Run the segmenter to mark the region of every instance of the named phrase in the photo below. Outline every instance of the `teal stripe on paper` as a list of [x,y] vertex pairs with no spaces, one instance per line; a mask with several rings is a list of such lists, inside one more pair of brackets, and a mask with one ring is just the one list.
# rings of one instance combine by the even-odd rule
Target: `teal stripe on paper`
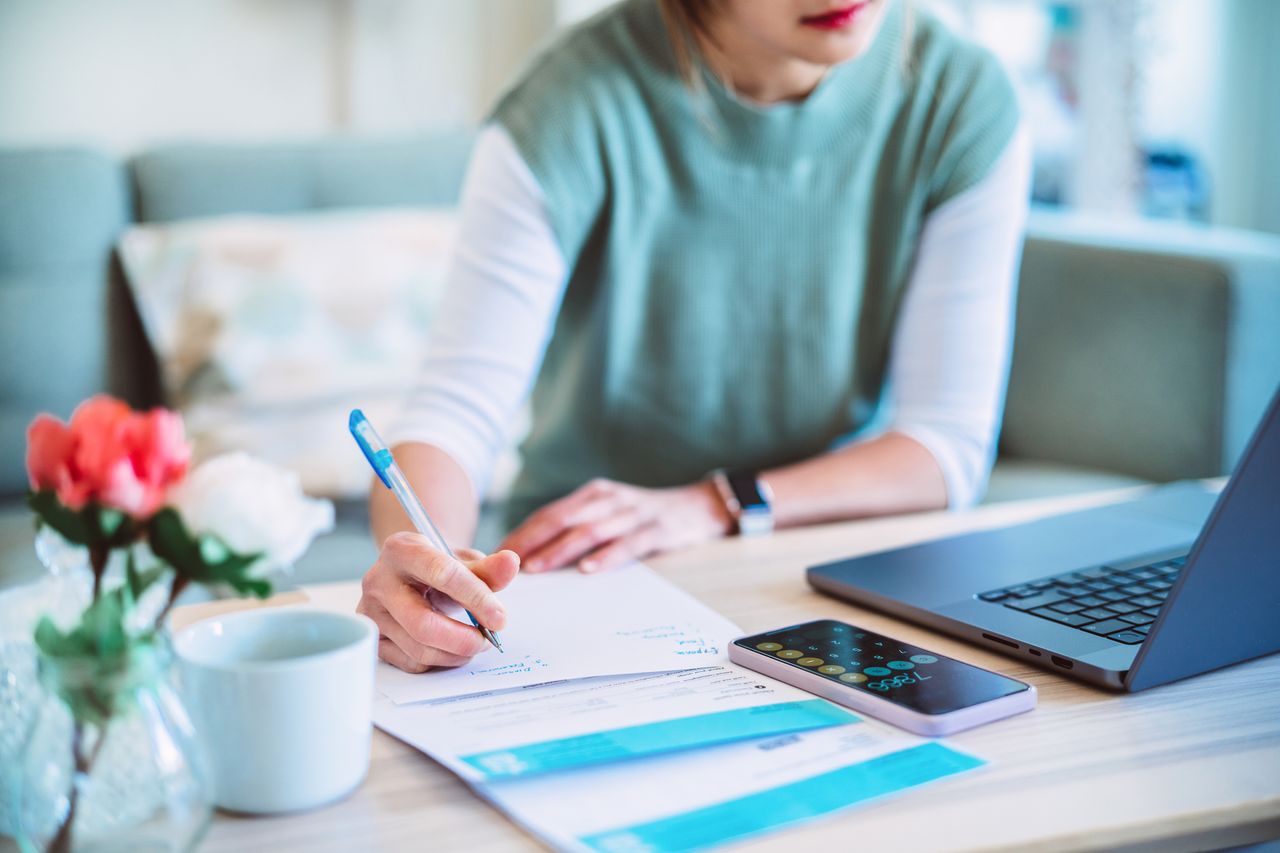
[[660,820],[579,838],[586,847],[606,853],[672,853],[698,850],[820,816],[857,803],[979,767],[984,761],[931,742],[770,790]]
[[464,756],[460,759],[483,773],[487,780],[509,779],[544,772],[561,770],[760,737],[811,730],[858,722],[860,717],[826,701],[814,699],[718,712],[646,724]]

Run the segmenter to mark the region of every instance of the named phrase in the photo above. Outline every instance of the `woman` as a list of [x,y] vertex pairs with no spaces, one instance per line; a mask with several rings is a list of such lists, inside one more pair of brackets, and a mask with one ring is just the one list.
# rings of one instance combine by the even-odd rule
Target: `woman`
[[[397,458],[450,539],[469,542],[491,465],[532,383],[533,423],[510,505],[516,527],[497,554],[448,561],[413,534],[386,490],[373,490],[371,526],[383,552],[365,580],[361,609],[379,622],[383,658],[406,670],[458,664],[484,647],[478,632],[424,605],[423,587],[452,597],[497,631],[506,620],[494,594],[517,573],[575,565],[588,572],[753,527],[755,514],[779,526],[969,504],[981,495],[992,459],[1009,353],[1013,283],[1025,210],[1029,155],[1011,87],[992,58],[898,0],[625,0],[563,37],[501,101],[476,145],[463,193],[460,248],[422,379],[395,438]],[[758,493],[764,506],[744,515],[740,498]],[[734,492],[716,469],[733,470]]]

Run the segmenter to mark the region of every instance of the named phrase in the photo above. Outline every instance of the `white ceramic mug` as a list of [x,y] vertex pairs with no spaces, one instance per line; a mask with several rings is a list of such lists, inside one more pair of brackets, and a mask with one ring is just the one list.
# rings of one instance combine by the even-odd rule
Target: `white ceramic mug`
[[373,621],[359,615],[289,607],[240,612],[206,619],[181,631],[173,641],[180,664],[181,690],[214,769],[215,804],[230,811],[265,814],[309,809],[340,799],[359,785],[368,772],[377,634]]

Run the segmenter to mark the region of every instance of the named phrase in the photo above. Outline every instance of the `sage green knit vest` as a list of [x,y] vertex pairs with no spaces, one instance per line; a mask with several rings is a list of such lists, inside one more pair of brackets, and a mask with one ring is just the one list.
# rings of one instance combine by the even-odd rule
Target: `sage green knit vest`
[[923,220],[930,211],[983,178],[1009,142],[1018,120],[1014,93],[995,60],[920,12],[904,27],[903,2],[893,2],[875,42],[862,57],[835,68],[803,102],[760,107],[739,100],[708,74],[701,95],[682,84],[655,0],[626,0],[566,34],[498,104],[492,118],[507,131],[544,192],[548,215],[572,273],[533,393],[533,423],[510,508],[510,521],[598,476],[654,487],[688,483],[719,467],[766,468],[816,455],[866,426],[881,401],[890,341]]

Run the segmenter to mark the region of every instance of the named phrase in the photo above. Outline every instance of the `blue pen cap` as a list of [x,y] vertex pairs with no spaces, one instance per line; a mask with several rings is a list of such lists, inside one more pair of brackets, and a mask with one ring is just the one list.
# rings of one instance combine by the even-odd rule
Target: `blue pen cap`
[[386,472],[393,463],[393,456],[376,431],[360,409],[353,409],[349,417],[349,430],[369,463],[384,485],[391,489],[391,485]]

